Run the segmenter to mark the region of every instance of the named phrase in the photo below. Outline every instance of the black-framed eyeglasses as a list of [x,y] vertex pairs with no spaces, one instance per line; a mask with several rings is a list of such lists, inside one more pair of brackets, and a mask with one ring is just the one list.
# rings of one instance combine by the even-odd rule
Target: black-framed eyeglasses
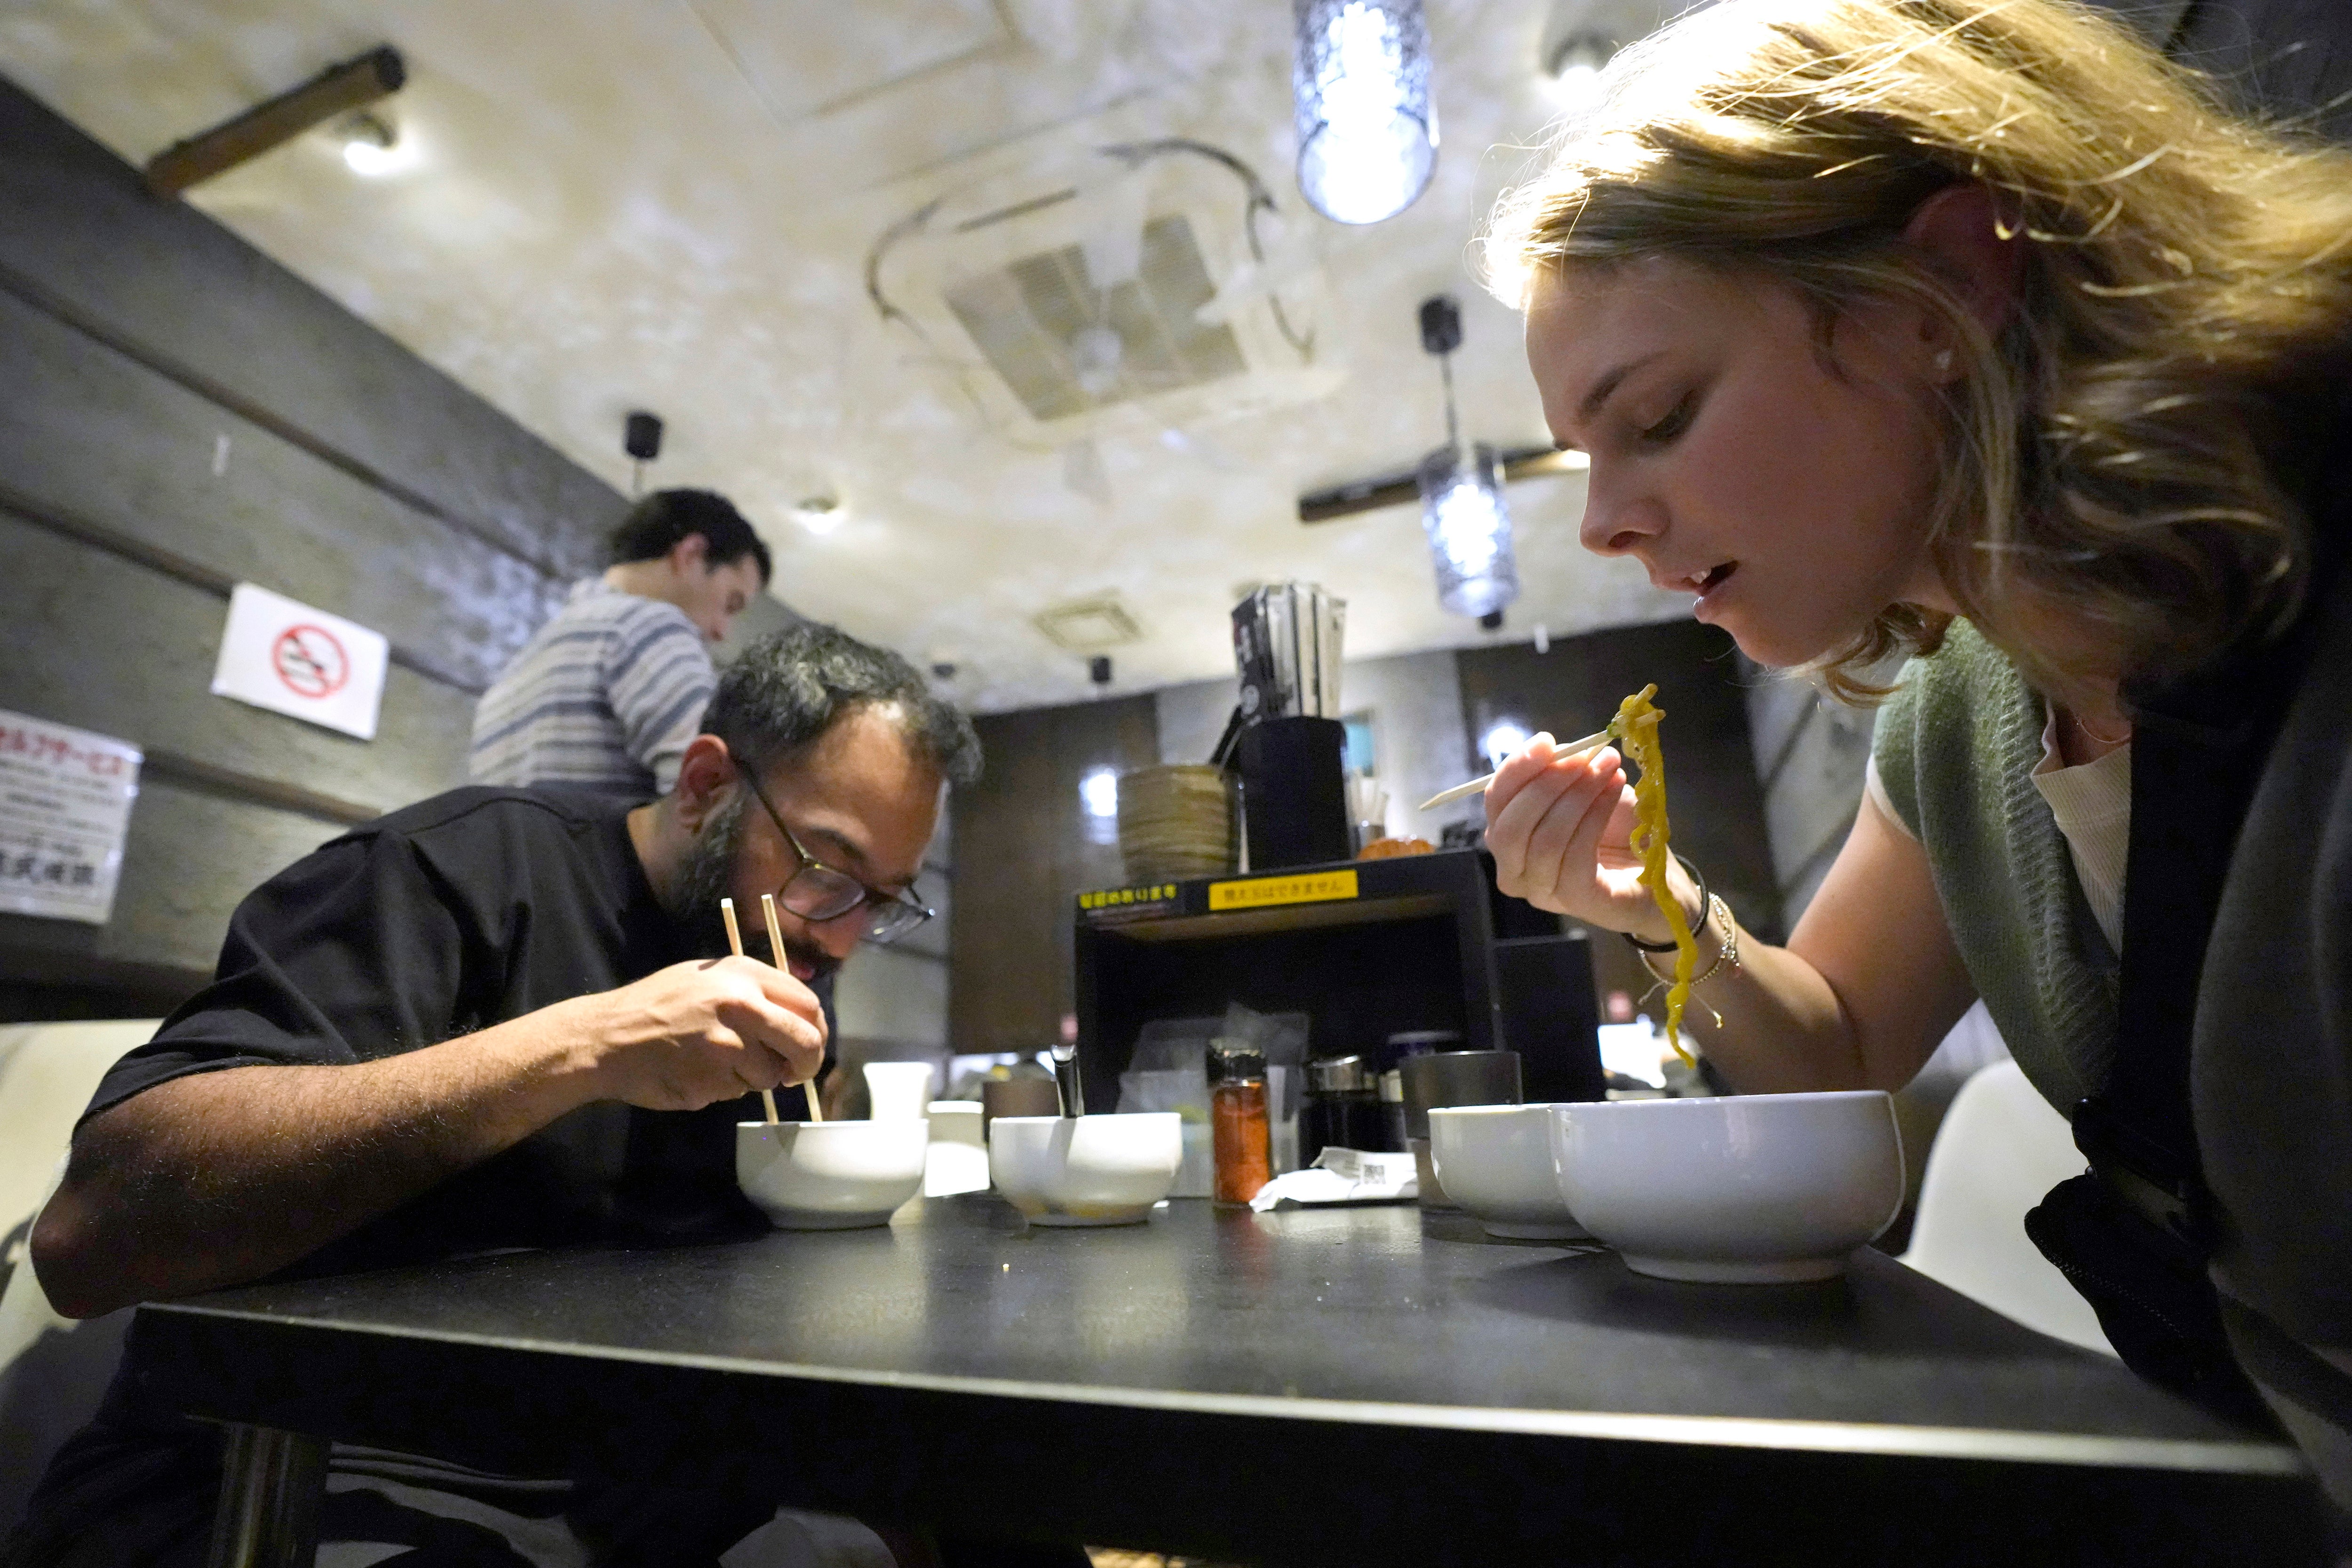
[[790,830],[749,769],[738,766],[738,772],[801,862],[776,894],[780,905],[801,918],[818,924],[839,920],[863,906],[867,910],[867,922],[862,939],[878,944],[890,942],[934,917],[936,912],[906,892],[889,892],[868,886],[857,879],[816,860]]

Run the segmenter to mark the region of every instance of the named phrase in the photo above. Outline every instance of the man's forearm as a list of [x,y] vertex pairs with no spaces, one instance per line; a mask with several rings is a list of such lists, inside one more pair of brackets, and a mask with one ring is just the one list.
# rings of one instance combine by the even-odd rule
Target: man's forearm
[[460,1038],[388,1058],[347,1066],[252,1066],[183,1077],[148,1089],[91,1121],[77,1136],[64,1184],[43,1212],[32,1239],[36,1269],[53,1304],[70,1315],[88,1316],[142,1300],[175,1297],[275,1271],[462,1170],[507,1149],[597,1094],[590,1058],[569,1035],[563,1012],[552,1008]]

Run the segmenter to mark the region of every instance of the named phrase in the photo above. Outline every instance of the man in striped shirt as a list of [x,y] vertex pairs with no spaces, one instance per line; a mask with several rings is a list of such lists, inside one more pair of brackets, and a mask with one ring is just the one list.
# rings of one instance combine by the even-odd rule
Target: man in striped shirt
[[613,564],[601,576],[576,584],[565,606],[528,642],[478,704],[467,762],[476,783],[517,786],[562,785],[643,801],[667,793],[710,698],[717,675],[705,644],[722,641],[733,618],[769,581],[772,563],[765,544],[730,502],[709,490],[667,489],[646,496],[618,523],[610,539]]

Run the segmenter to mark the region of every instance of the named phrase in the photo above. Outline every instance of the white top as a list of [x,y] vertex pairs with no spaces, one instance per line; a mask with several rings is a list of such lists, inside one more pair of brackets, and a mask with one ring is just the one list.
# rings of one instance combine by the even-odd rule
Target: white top
[[[2110,945],[2119,954],[2122,949],[2122,917],[2130,819],[2130,747],[2127,743],[2090,763],[2069,767],[2059,752],[2056,713],[2046,705],[2042,757],[2032,772],[2032,782],[2052,810],[2093,915]],[[1866,792],[1895,830],[1914,837],[1902,817],[1895,811],[1872,759],[1866,772]]]

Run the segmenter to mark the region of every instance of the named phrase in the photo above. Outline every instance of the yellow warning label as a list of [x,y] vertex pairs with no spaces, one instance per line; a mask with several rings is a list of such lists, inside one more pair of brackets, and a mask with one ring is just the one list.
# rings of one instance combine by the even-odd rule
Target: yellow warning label
[[1283,877],[1272,877],[1212,883],[1209,889],[1209,907],[1212,912],[1312,902],[1352,900],[1359,897],[1358,873],[1352,869]]
[[1092,911],[1114,907],[1159,904],[1172,900],[1177,897],[1179,889],[1175,883],[1168,883],[1141,887],[1081,892],[1077,897],[1081,910]]

